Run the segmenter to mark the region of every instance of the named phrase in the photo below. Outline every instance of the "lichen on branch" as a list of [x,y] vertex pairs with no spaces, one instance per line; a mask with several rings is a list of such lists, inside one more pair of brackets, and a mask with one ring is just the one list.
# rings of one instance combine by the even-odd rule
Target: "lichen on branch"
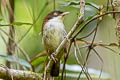
[[29,71],[17,70],[13,69],[9,69],[5,67],[0,67],[0,78],[6,80],[42,80],[42,76],[41,78],[40,74]]

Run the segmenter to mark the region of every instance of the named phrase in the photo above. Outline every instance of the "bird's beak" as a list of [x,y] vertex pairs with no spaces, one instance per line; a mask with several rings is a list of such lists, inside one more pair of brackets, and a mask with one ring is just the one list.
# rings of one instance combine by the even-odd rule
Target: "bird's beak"
[[64,12],[60,15],[60,19],[63,21],[64,20],[64,16],[69,14],[71,12]]
[[68,15],[70,12],[64,12],[60,15],[63,16]]

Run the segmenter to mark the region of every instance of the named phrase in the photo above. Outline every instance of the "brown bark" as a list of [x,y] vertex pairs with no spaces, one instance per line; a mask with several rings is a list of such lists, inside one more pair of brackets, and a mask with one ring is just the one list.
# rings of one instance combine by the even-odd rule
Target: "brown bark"
[[[10,26],[9,29],[9,36],[13,39],[12,41],[10,38],[8,38],[8,42],[7,55],[13,55],[15,52],[15,48],[14,41],[13,40],[15,40],[15,30],[14,26]],[[14,0],[9,0],[8,9],[9,7],[9,18],[10,24],[14,22]],[[6,63],[7,67],[11,68],[10,67],[10,62],[7,61]]]

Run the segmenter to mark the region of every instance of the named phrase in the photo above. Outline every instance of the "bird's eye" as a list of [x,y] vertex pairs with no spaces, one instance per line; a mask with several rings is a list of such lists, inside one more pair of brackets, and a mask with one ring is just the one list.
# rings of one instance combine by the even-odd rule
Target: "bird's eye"
[[54,16],[57,16],[57,13],[55,11]]

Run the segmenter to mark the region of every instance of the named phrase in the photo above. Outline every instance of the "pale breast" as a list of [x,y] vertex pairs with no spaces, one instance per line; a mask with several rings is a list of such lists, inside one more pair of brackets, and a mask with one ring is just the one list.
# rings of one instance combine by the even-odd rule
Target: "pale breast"
[[55,22],[50,22],[49,24],[49,22],[45,25],[44,29],[43,38],[43,42],[48,53],[51,53],[49,54],[53,53],[62,41],[66,35],[66,32],[64,28],[64,24],[63,23]]

